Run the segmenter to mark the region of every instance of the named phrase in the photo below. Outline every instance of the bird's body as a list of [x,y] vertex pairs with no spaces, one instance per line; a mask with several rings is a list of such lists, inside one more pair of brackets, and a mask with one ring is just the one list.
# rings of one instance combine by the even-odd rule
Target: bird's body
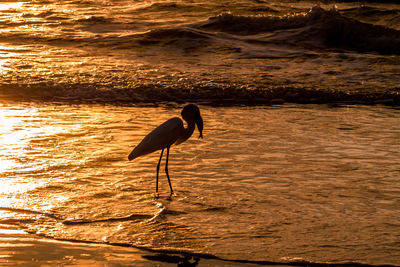
[[168,172],[168,166],[169,150],[172,145],[177,145],[187,140],[193,134],[196,124],[202,138],[203,121],[200,114],[199,108],[193,104],[189,104],[184,107],[181,113],[182,117],[187,123],[186,129],[182,120],[177,117],[171,118],[156,128],[147,135],[144,138],[132,151],[129,155],[127,159],[132,160],[138,157],[149,154],[158,150],[162,151],[157,167],[157,172],[156,193],[158,193],[158,177],[160,164],[164,149],[167,148],[166,168],[165,169],[170,187],[172,196],[173,192]]
[[183,131],[184,129],[183,123],[181,119],[177,117],[175,117],[168,120],[156,128],[145,137],[134,149],[129,156],[129,160],[132,160],[138,157],[146,155],[151,153],[171,146],[177,141],[179,137],[179,133]]

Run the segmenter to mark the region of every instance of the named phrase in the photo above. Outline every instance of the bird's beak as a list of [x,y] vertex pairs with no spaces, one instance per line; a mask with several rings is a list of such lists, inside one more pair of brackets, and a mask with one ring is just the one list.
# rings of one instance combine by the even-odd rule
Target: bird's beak
[[196,114],[195,115],[195,122],[200,133],[199,138],[203,138],[202,132],[203,130],[203,120],[200,114],[200,113]]

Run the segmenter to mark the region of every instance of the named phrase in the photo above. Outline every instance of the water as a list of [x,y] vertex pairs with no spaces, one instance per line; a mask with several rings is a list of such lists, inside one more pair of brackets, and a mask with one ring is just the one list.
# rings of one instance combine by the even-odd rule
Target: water
[[204,139],[192,138],[185,143],[172,149],[169,166],[172,182],[176,195],[169,200],[169,188],[164,172],[160,179],[160,198],[155,200],[155,169],[159,156],[157,152],[129,163],[127,156],[133,146],[152,128],[177,113],[177,107],[129,107],[90,105],[5,104],[0,107],[3,120],[0,136],[2,141],[1,196],[2,223],[17,224],[31,232],[48,237],[60,239],[126,244],[141,247],[213,254],[224,259],[279,262],[299,260],[314,262],[356,262],[372,264],[398,264],[400,260],[399,239],[399,202],[400,110],[382,107],[352,106],[335,107],[290,105],[273,107],[213,108],[201,107],[205,125]]
[[186,102],[193,101],[216,104],[249,103],[267,104],[273,102],[317,103],[338,102],[399,104],[400,6],[392,1],[376,3],[347,1],[335,3],[330,2],[285,0],[277,2],[269,1],[204,1],[53,1],[5,2],[0,5],[0,72],[0,92],[3,98],[75,101],[90,103],[130,103],[164,101]]
[[[400,5],[395,1],[251,1],[40,1],[8,1],[0,3],[0,209],[0,222],[44,237],[174,251],[182,251],[256,263],[305,261],[311,263],[330,263],[400,264],[399,200],[400,102]],[[169,169],[176,195],[169,199],[169,187],[163,172],[160,181],[160,199],[155,199],[155,168],[160,154],[156,153],[129,162],[126,157],[133,148],[151,129],[178,113],[186,102],[199,103],[205,123],[204,139],[196,139],[197,133],[188,141],[172,149]]]

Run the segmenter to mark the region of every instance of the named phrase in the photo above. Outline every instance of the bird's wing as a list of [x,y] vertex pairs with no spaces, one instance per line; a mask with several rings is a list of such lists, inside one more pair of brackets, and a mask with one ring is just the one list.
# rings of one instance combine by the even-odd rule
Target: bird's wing
[[133,160],[133,159],[153,152],[170,146],[175,143],[177,139],[181,136],[184,129],[183,123],[181,119],[177,117],[170,119],[162,124],[156,128],[145,137],[132,151],[129,156],[129,160]]

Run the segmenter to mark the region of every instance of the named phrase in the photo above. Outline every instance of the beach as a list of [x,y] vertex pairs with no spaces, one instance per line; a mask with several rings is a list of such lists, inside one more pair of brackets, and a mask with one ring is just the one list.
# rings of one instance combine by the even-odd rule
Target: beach
[[[1,266],[161,266],[175,266],[182,264],[199,261],[200,259],[192,259],[192,257],[174,254],[169,255],[160,253],[146,251],[130,247],[116,246],[79,242],[58,241],[53,239],[48,239],[39,237],[12,226],[8,225],[2,225],[0,237],[0,262]],[[209,260],[201,260],[205,262],[206,266],[224,266],[225,264],[217,261]]]
[[142,257],[143,255],[150,254],[133,248],[111,247],[106,245],[78,243],[59,241],[39,237],[29,233],[14,226],[6,225],[2,225],[0,237],[0,266],[64,266],[68,265],[81,266],[157,266],[156,262],[152,262]]
[[[400,185],[399,180],[400,168],[400,5],[394,1],[233,0],[161,1],[126,0],[112,1],[56,1],[36,0],[0,2],[0,221],[1,265],[40,266],[94,265],[99,266],[197,266],[287,265],[292,266],[400,266]],[[128,156],[149,132],[166,122],[164,129],[174,121],[177,127],[173,137],[186,142],[167,148],[168,159],[160,162],[158,188],[156,179],[161,150],[129,160]],[[180,121],[182,109],[189,103],[197,105],[199,112],[182,114],[187,123]]]
[[[120,244],[109,245],[100,243],[93,243],[78,241],[67,241],[44,238],[27,232],[15,226],[9,225],[0,225],[0,265],[3,266],[103,266],[250,266],[259,266],[259,263],[244,262],[237,262],[214,258],[210,255],[191,255],[191,253],[166,251],[152,251],[144,248],[140,249]],[[284,265],[275,265],[272,263],[267,266],[286,266]],[[300,262],[298,266],[303,265]]]

